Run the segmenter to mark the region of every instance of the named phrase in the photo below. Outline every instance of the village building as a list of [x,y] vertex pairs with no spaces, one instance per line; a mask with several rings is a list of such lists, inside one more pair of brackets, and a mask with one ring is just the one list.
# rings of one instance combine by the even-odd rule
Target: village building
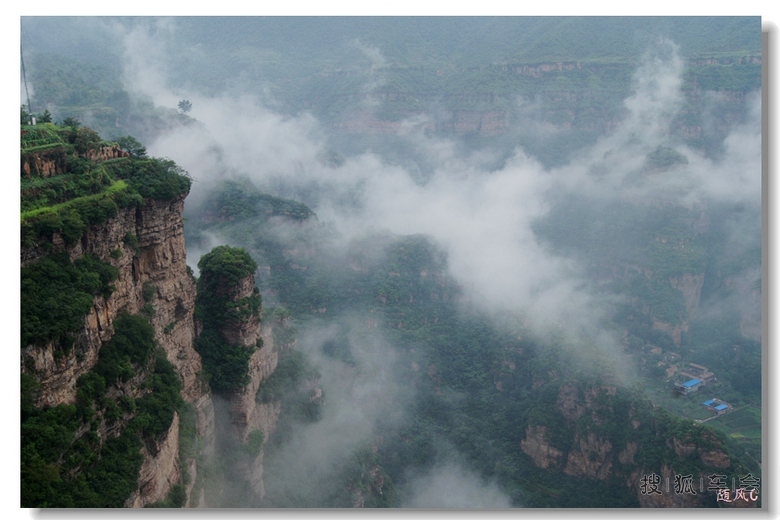
[[710,383],[716,380],[714,373],[710,372],[706,367],[693,363],[689,363],[688,367],[680,372],[681,375],[692,379],[698,379],[706,383]]
[[697,391],[704,383],[701,379],[694,378],[681,383],[675,384],[675,391],[681,394],[686,395],[693,392]]
[[717,415],[721,415],[729,411],[733,408],[730,404],[722,401],[716,398],[713,398],[701,403],[704,407],[713,412]]

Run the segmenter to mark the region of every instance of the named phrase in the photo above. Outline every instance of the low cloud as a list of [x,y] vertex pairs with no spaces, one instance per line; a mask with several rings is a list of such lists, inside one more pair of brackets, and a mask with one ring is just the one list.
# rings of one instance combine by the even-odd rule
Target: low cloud
[[[321,220],[337,228],[347,240],[372,228],[399,234],[428,234],[447,249],[451,273],[465,289],[469,299],[489,309],[519,311],[542,330],[553,325],[566,327],[572,336],[603,334],[597,329],[615,300],[593,292],[577,260],[558,256],[535,234],[532,226],[566,195],[589,198],[598,203],[622,200],[645,203],[650,200],[692,206],[726,198],[754,204],[760,192],[759,128],[752,119],[734,131],[725,142],[726,155],[717,162],[673,139],[671,125],[683,102],[682,83],[683,62],[672,42],[663,40],[645,56],[633,79],[633,93],[625,100],[626,116],[617,128],[563,166],[548,168],[518,147],[498,170],[489,167],[496,158],[481,152],[462,153],[453,141],[425,135],[419,125],[409,124],[401,138],[412,144],[432,171],[423,182],[411,169],[369,152],[347,158],[338,166],[325,164],[320,158],[328,148],[326,132],[311,115],[283,116],[264,107],[255,97],[190,97],[197,123],[165,134],[149,145],[150,153],[174,158],[197,179],[188,204],[196,205],[219,179],[235,174],[248,176],[260,188],[310,204]],[[666,147],[685,159],[680,165],[656,173],[646,174],[648,153]],[[157,98],[171,102],[179,96],[165,95],[164,77],[152,63],[141,90],[157,93]],[[131,70],[141,70],[141,55],[154,61],[156,54],[137,52],[145,46],[138,42],[152,33],[138,30],[127,35],[135,55]],[[384,62],[378,49],[359,46],[378,65]]]
[[[271,466],[273,473],[267,479],[267,485],[274,498],[304,497],[313,504],[323,504],[345,473],[350,471],[356,449],[371,450],[373,441],[382,435],[378,425],[385,429],[399,426],[405,418],[412,393],[397,380],[396,351],[378,333],[362,326],[367,317],[353,316],[321,327],[309,327],[299,341],[297,349],[307,354],[320,373],[319,385],[324,391],[321,420],[313,423],[297,425],[281,447],[273,452]],[[339,348],[350,352],[350,363],[324,354],[323,344],[346,340]],[[345,328],[349,329],[348,335],[341,334]]]
[[456,462],[449,462],[445,464],[435,466],[430,470],[411,479],[404,488],[404,494],[407,498],[401,507],[421,509],[433,508],[446,509],[484,509],[495,510],[506,509],[518,506],[513,506],[509,497],[501,491],[496,483],[486,481]]
[[[559,329],[574,350],[584,343],[592,345],[624,375],[628,372],[618,339],[601,327],[619,298],[595,289],[578,258],[559,255],[535,231],[534,224],[548,215],[553,207],[572,197],[597,206],[617,202],[707,207],[716,204],[743,204],[750,212],[760,207],[760,104],[757,96],[745,100],[750,117],[724,140],[722,156],[712,157],[685,145],[672,131],[672,124],[684,101],[682,90],[683,61],[673,43],[663,40],[645,56],[633,79],[633,91],[624,102],[626,116],[611,132],[577,153],[568,163],[550,168],[518,147],[496,168],[496,156],[487,152],[464,152],[455,141],[426,135],[420,120],[409,121],[399,139],[411,148],[427,172],[423,179],[412,166],[369,151],[353,155],[334,165],[321,160],[330,147],[327,132],[312,115],[282,116],[251,96],[208,96],[168,90],[156,40],[166,26],[127,32],[128,76],[136,91],[153,97],[156,103],[173,107],[180,98],[192,100],[195,123],[164,134],[148,145],[150,154],[171,157],[197,179],[187,204],[196,208],[220,179],[245,176],[262,190],[305,202],[343,237],[343,246],[372,229],[399,234],[427,234],[447,251],[450,272],[464,289],[467,299],[483,309],[521,314],[540,334],[551,328]],[[310,486],[315,495],[317,482],[343,465],[354,447],[372,438],[378,419],[403,415],[401,403],[409,399],[393,376],[393,349],[380,337],[365,337],[355,342],[356,368],[321,356],[321,343],[334,332],[328,329],[310,330],[300,343],[323,369],[322,383],[328,394],[321,421],[296,431],[278,457],[282,486]],[[509,507],[510,501],[494,484],[486,483],[456,463],[446,463],[411,481],[407,507]],[[760,231],[751,217],[727,229],[735,246],[760,240]],[[675,163],[653,171],[648,156],[659,150],[675,159]],[[380,50],[355,44],[379,67],[384,63]],[[529,104],[525,113],[534,114],[535,107]]]

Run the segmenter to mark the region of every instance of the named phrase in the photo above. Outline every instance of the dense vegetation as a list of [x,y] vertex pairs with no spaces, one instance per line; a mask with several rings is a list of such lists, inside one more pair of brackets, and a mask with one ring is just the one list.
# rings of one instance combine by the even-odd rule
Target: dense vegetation
[[251,295],[238,298],[235,292],[242,281],[253,276],[257,268],[257,264],[243,249],[226,246],[218,246],[201,258],[198,264],[200,271],[196,304],[196,316],[203,325],[203,331],[197,339],[195,345],[196,350],[201,354],[205,373],[213,391],[219,393],[228,393],[240,389],[249,382],[248,363],[251,354],[262,344],[248,346],[229,343],[223,334],[223,330],[232,326],[240,326],[252,320],[259,320],[261,298],[258,289],[254,288]]
[[118,270],[111,265],[91,256],[84,256],[72,263],[66,253],[46,257],[22,269],[21,274],[21,315],[22,332],[21,343],[23,347],[34,344],[41,346],[48,342],[54,342],[64,349],[70,349],[74,340],[74,334],[80,330],[83,325],[83,319],[92,307],[94,297],[98,296],[107,297],[115,290],[111,284],[118,276]]
[[[244,190],[218,189],[206,204],[217,214],[236,197],[245,217],[227,221],[193,218],[189,238],[196,242],[201,229],[213,230],[247,246],[262,266],[258,283],[271,299],[289,309],[298,330],[324,319],[339,326],[337,334],[320,346],[323,356],[360,371],[354,336],[376,334],[356,323],[377,322],[382,333],[406,359],[399,378],[416,392],[405,423],[379,422],[373,452],[355,446],[354,461],[372,457],[368,466],[357,462],[324,486],[318,499],[276,490],[272,482],[274,451],[283,445],[284,434],[272,439],[268,454],[268,505],[350,507],[358,495],[378,505],[400,505],[398,494],[381,495],[366,475],[381,475],[389,490],[403,489],[415,471],[423,471],[448,455],[444,445],[459,453],[480,477],[498,482],[515,505],[538,507],[637,507],[637,482],[626,482],[633,470],[659,473],[664,466],[680,474],[703,475],[714,470],[695,454],[682,459],[666,441],[673,438],[704,450],[722,450],[731,456],[730,476],[761,471],[742,448],[721,432],[650,405],[643,385],[617,386],[608,361],[595,347],[569,345],[563,338],[540,340],[522,325],[521,316],[506,316],[497,322],[477,309],[467,311],[459,304],[461,291],[447,273],[447,255],[428,237],[375,233],[353,240],[345,253],[336,253],[328,244],[334,235],[311,218],[308,226],[292,225],[292,219],[270,221],[245,201],[261,199],[250,184]],[[628,345],[641,361],[655,345],[691,356],[689,335],[677,347],[668,333],[653,328],[653,318],[677,324],[690,319],[683,295],[668,280],[706,270],[719,246],[716,228],[702,236],[693,225],[700,219],[695,210],[621,204],[601,205],[573,198],[534,225],[539,236],[565,255],[577,255],[593,272],[594,280],[607,279],[600,289],[630,295],[614,313],[612,326],[625,327]],[[579,446],[591,434],[610,444],[609,475],[604,481],[565,474],[566,453],[579,451],[591,461],[601,455]],[[529,426],[544,426],[550,445],[564,453],[562,462],[542,471],[519,446]],[[294,357],[283,357],[277,371],[257,393],[262,402],[284,394],[279,387],[301,369]],[[588,412],[576,417],[564,413],[560,400],[571,393]],[[681,162],[662,148],[649,156],[655,167],[666,168]],[[635,265],[623,279],[607,273],[604,265]],[[642,381],[655,388],[655,358],[649,358]],[[616,455],[631,444],[637,447],[631,462],[620,462]],[[719,367],[701,354],[688,359]],[[356,310],[362,318],[356,321],[339,320]],[[713,497],[708,495],[700,505],[715,506]],[[727,385],[722,384],[719,395],[731,397]],[[721,368],[725,381],[733,376]],[[585,484],[591,492],[579,492]]]
[[[50,248],[53,235],[57,232],[68,245],[75,243],[90,226],[103,224],[116,215],[120,208],[142,206],[144,199],[171,199],[186,196],[191,186],[191,180],[186,172],[170,160],[145,157],[145,153],[138,153],[137,142],[128,136],[122,141],[134,152],[128,157],[121,157],[107,161],[92,160],[87,157],[101,147],[120,148],[117,143],[102,141],[96,132],[73,121],[70,125],[56,125],[49,123],[22,127],[22,163],[32,168],[28,175],[22,172],[21,197],[22,245],[29,248],[41,242],[45,248]],[[38,161],[51,162],[57,170],[46,176],[36,170]]]
[[[115,321],[113,338],[101,349],[97,365],[78,379],[77,404],[38,408],[33,405],[38,386],[33,376],[22,374],[21,434],[22,472],[21,507],[123,507],[125,501],[137,487],[142,458],[141,449],[144,442],[153,442],[169,429],[174,412],[182,406],[180,379],[162,351],[156,351],[153,329],[146,320],[138,316],[120,315]],[[139,375],[143,396],[135,398],[125,392],[118,383]]]

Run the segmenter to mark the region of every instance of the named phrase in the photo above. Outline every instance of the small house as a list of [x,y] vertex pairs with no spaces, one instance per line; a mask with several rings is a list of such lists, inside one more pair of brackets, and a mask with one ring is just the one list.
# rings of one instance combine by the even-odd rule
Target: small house
[[705,383],[709,383],[715,381],[716,379],[715,375],[704,366],[693,363],[689,363],[688,367],[681,371],[681,375],[694,379],[698,379],[703,381]]
[[684,382],[675,384],[675,390],[679,393],[685,395],[698,390],[703,384],[702,380],[694,378]]
[[717,415],[722,415],[722,414],[727,412],[730,408],[728,404],[724,403],[722,403],[712,408]]

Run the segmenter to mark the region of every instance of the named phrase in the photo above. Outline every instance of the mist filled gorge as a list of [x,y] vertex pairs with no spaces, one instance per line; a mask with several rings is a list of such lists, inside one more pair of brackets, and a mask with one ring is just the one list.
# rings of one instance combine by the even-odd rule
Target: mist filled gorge
[[763,417],[761,17],[395,17],[173,17],[22,17],[21,234],[21,507],[350,508],[762,508]]

